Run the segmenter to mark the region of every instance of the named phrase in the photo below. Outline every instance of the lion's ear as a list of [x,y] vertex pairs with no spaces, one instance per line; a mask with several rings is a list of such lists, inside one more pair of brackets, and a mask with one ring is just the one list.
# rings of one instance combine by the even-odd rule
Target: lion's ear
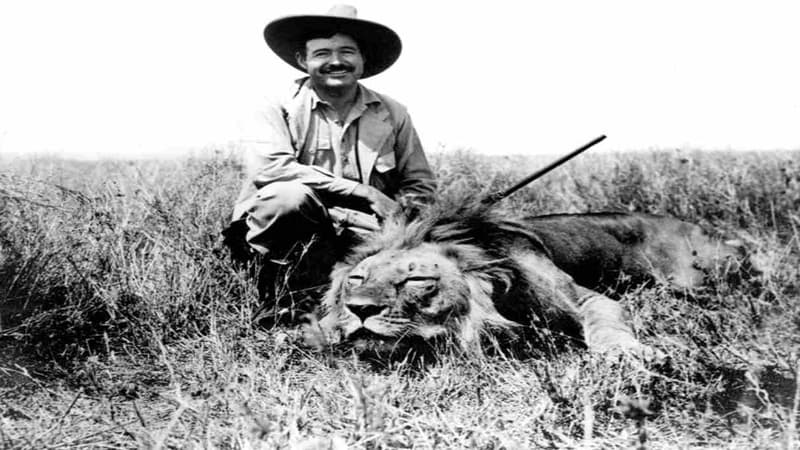
[[496,261],[490,260],[484,252],[479,248],[475,246],[466,244],[441,244],[440,249],[441,253],[447,258],[454,261],[461,271],[468,272],[479,270],[486,270],[492,268],[496,263]]
[[447,258],[455,261],[460,268],[461,266],[460,262],[462,259],[462,253],[458,247],[454,245],[442,245],[440,248],[442,255]]

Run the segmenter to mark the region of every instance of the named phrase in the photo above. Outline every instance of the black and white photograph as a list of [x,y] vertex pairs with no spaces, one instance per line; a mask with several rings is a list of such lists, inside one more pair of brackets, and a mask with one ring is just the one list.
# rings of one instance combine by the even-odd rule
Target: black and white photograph
[[800,3],[788,0],[445,2],[335,2],[315,0],[156,1],[34,0],[0,4],[0,449],[293,449],[800,449]]

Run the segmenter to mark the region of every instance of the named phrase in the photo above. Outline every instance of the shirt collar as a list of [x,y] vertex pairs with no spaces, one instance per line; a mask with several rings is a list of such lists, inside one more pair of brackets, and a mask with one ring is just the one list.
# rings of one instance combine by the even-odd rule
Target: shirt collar
[[[355,104],[353,106],[353,110],[365,110],[368,105],[375,104],[381,104],[382,102],[380,98],[371,90],[358,83],[358,92]],[[304,90],[309,99],[311,111],[312,110],[316,109],[319,103],[325,103],[311,87],[309,78],[305,77],[296,81],[303,84],[301,90]]]

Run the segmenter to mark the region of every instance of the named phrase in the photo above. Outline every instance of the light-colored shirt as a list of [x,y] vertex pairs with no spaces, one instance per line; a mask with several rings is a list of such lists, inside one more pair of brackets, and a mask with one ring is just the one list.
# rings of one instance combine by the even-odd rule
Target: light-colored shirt
[[398,200],[402,197],[429,199],[435,190],[435,180],[410,117],[404,106],[390,98],[360,85],[356,102],[346,120],[339,125],[331,122],[324,112],[328,106],[321,102],[306,78],[297,81],[289,98],[272,99],[267,102],[254,130],[243,139],[246,178],[234,209],[233,219],[239,219],[249,207],[257,190],[271,182],[298,181],[317,191],[344,197],[350,196],[360,180]]
[[345,119],[341,120],[335,109],[325,101],[321,100],[315,92],[311,89],[311,119],[309,123],[309,138],[306,142],[306,152],[312,147],[316,147],[316,153],[313,164],[328,170],[335,176],[357,181],[363,182],[358,166],[360,165],[360,157],[357,146],[357,140],[359,124],[358,120],[367,107],[364,101],[365,94],[359,92],[354,103]]

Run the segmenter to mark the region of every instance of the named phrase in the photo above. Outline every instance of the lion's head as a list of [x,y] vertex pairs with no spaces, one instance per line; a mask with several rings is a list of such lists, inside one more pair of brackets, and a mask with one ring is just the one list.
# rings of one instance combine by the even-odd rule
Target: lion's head
[[441,338],[449,338],[466,348],[478,343],[482,335],[489,330],[508,329],[518,325],[504,317],[495,307],[496,296],[510,293],[521,272],[508,253],[509,246],[517,239],[529,239],[514,223],[495,216],[488,209],[474,208],[467,214],[454,214],[452,210],[445,215],[440,207],[411,222],[397,220],[385,226],[383,231],[355,249],[346,261],[337,265],[331,276],[331,286],[323,301],[319,325],[328,343],[348,344],[359,350],[383,353],[405,348],[405,344]]

